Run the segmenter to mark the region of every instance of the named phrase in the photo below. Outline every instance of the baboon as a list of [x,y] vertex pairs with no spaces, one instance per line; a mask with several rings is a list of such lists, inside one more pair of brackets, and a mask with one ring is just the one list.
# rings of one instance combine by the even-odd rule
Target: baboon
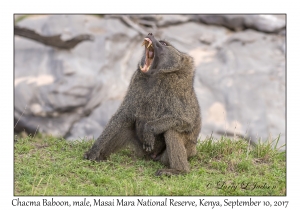
[[128,143],[133,143],[138,151],[155,160],[158,160],[170,168],[161,169],[156,172],[156,176],[186,173],[190,170],[188,158],[196,154],[196,150],[197,138],[201,129],[200,108],[193,88],[194,74],[195,70],[192,57],[177,50],[169,42],[155,39],[151,32],[144,39],[145,51],[132,78],[125,97],[122,103],[90,150],[85,153],[84,158],[97,161],[105,160],[110,154],[123,147]]

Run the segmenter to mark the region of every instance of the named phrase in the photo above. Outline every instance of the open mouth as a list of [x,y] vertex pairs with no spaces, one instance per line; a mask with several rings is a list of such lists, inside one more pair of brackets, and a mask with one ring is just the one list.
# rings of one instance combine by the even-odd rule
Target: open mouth
[[140,67],[141,71],[146,72],[150,69],[154,56],[154,50],[151,39],[147,38],[145,38],[143,42],[142,46],[145,45],[146,53],[144,65],[143,68],[141,65]]

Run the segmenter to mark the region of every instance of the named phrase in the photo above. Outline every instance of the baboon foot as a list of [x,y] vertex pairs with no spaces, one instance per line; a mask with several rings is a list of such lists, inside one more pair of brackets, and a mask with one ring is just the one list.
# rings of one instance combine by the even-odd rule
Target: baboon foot
[[151,156],[150,156],[152,160],[157,161],[159,161],[161,158],[162,154],[156,155],[158,154],[151,154]]
[[87,151],[84,155],[84,159],[86,159],[99,162],[100,161],[106,160],[106,158],[101,155],[100,154],[99,152],[95,152],[92,150]]
[[167,176],[178,175],[186,173],[186,172],[175,169],[160,169],[154,174],[157,176]]

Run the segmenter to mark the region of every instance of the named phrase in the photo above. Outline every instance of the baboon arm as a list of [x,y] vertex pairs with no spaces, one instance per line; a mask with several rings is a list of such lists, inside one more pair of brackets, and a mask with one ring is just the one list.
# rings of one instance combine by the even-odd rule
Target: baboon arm
[[115,151],[117,147],[121,146],[121,144],[125,143],[123,139],[121,138],[115,138],[121,133],[125,133],[130,130],[131,123],[125,115],[120,111],[119,111],[112,117],[107,125],[99,137],[95,142],[92,147],[84,156],[86,159],[95,160],[97,161],[106,159],[107,156],[111,153]]
[[189,129],[191,125],[192,124],[188,122],[188,120],[172,116],[166,116],[152,121],[150,121],[145,124],[145,131],[149,131],[153,133],[155,135],[163,133],[168,130],[172,128],[179,131],[184,131]]
[[157,135],[165,132],[171,129],[172,129],[183,132],[183,131],[187,131],[190,129],[191,125],[187,120],[180,119],[172,116],[166,116],[156,120],[150,121],[145,124],[144,131],[144,144],[143,146],[146,151],[150,151],[154,149],[155,136],[153,135]]

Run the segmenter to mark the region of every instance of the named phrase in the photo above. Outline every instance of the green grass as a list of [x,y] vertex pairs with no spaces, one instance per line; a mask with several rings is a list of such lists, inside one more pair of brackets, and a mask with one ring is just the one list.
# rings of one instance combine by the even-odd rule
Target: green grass
[[14,195],[21,195],[116,195],[163,195],[167,196],[176,195],[250,195],[254,196],[271,195],[286,195],[286,154],[275,149],[271,143],[260,143],[256,146],[249,146],[245,140],[233,140],[222,137],[219,141],[208,139],[200,142],[197,149],[197,155],[190,160],[191,172],[185,175],[166,177],[155,177],[155,171],[165,167],[158,162],[136,158],[130,150],[126,149],[114,154],[105,162],[94,162],[83,159],[83,153],[91,147],[93,141],[82,141],[72,142],[59,138],[38,135],[34,138],[29,136],[18,139],[14,146]]

